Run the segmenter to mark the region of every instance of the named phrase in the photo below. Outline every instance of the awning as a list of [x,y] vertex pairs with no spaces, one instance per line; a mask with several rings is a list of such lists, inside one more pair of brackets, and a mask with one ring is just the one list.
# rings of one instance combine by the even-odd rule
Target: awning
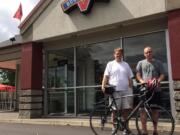
[[13,86],[8,85],[0,84],[0,91],[7,91],[14,92],[15,91],[15,87]]

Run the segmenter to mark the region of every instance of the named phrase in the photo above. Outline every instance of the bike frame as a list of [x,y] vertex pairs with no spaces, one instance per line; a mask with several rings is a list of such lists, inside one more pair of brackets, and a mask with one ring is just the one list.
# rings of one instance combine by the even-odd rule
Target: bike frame
[[[127,132],[127,133],[131,132],[131,131],[128,126],[129,126],[128,122],[129,122],[131,118],[135,116],[136,128],[139,134],[140,133],[141,133],[142,128],[139,124],[140,120],[142,120],[138,118],[141,117],[141,112],[146,113],[147,116],[150,121],[153,125],[156,124],[156,119],[153,118],[153,110],[159,109],[159,111],[161,111],[166,114],[167,114],[168,117],[167,117],[171,125],[170,124],[170,128],[169,135],[172,135],[174,131],[175,126],[174,123],[175,123],[173,118],[171,114],[164,108],[157,104],[149,104],[150,99],[151,100],[155,93],[155,91],[149,91],[149,88],[148,90],[145,84],[138,88],[139,91],[138,94],[134,94],[123,96],[116,98],[115,98],[113,94],[107,94],[105,92],[105,97],[98,102],[97,101],[94,105],[98,108],[94,108],[94,109],[90,115],[90,124],[91,128],[96,135],[99,135],[99,134],[95,126],[95,124],[93,127],[93,122],[91,122],[97,119],[93,117],[96,116],[96,112],[100,112],[98,116],[100,116],[100,121],[99,121],[101,125],[101,129],[107,128],[108,127],[109,129],[109,124],[113,126],[115,130],[113,130],[112,134],[116,134],[118,130]],[[126,119],[123,119],[121,116],[121,108],[118,109],[117,103],[117,99],[120,99],[129,96],[137,96],[139,99],[139,103],[134,107],[132,109],[129,113]],[[109,114],[112,114],[110,113],[114,113],[111,117],[111,119],[109,119]],[[111,98],[112,99],[110,103],[109,98]],[[108,131],[111,135],[111,130],[109,131],[108,129]],[[100,134],[101,135],[103,135],[104,134]],[[107,122],[107,126],[106,124]]]
[[[127,125],[128,125],[129,120],[133,117],[134,113],[135,115],[136,113],[139,109],[140,108],[142,107],[146,112],[148,116],[150,119],[150,120],[154,121],[153,120],[148,110],[150,107],[148,103],[149,100],[153,97],[154,93],[154,91],[152,94],[150,98],[148,99],[146,99],[146,93],[145,91],[142,95],[138,94],[140,97],[140,102],[136,106],[130,113],[127,118],[128,119],[123,120],[122,121],[121,116],[120,114],[122,114],[118,111],[117,115],[119,115],[116,117],[121,117],[119,118],[118,118],[118,122],[122,127],[122,129],[128,129]],[[116,112],[118,110],[117,108],[116,100],[121,98],[117,98],[115,99],[113,95],[111,95],[112,101],[110,105],[109,104],[109,109],[111,109],[111,110]],[[113,104],[115,105],[115,109],[113,109]],[[123,98],[128,96],[122,96],[124,97],[120,97]],[[133,94],[130,96],[134,96]]]

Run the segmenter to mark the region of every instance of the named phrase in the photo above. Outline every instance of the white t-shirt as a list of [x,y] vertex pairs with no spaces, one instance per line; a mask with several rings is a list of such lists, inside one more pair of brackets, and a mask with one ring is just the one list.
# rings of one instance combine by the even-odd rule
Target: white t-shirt
[[104,75],[105,75],[109,77],[109,83],[108,81],[109,85],[117,86],[116,87],[116,91],[121,91],[130,89],[129,88],[129,78],[130,80],[133,76],[132,70],[131,69],[128,63],[124,62],[125,61],[118,62],[115,60],[108,62],[105,70]]

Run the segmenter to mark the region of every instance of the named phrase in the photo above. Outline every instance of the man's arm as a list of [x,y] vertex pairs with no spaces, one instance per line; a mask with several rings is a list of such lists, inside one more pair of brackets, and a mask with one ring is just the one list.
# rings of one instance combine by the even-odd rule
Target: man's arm
[[141,73],[137,72],[136,75],[137,80],[142,84],[146,82],[142,79],[142,77]]
[[161,74],[158,79],[158,81],[159,83],[165,79],[165,75],[163,74]]
[[142,69],[142,61],[139,61],[136,67],[136,77],[138,81],[142,84],[145,83],[145,82],[142,77],[142,71],[141,73]]
[[108,82],[109,78],[107,75],[104,75],[103,78],[101,88],[103,92],[105,91],[105,87]]
[[133,84],[131,77],[129,80],[129,88],[132,88]]
[[162,61],[159,61],[159,63],[158,68],[160,69],[156,69],[161,72],[158,74],[160,74],[159,78],[157,78],[159,83],[165,79],[165,71]]

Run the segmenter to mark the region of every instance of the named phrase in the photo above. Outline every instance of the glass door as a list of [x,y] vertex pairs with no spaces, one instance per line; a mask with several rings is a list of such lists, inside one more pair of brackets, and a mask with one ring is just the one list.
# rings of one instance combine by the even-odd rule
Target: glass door
[[54,52],[50,52],[48,55],[48,79],[47,83],[48,89],[48,113],[51,115],[58,115],[62,114],[63,115],[69,113],[74,113],[74,90],[75,89],[69,88],[73,86],[74,72],[73,61],[74,63],[73,54],[73,47],[71,51],[71,49],[66,50],[66,49]]

